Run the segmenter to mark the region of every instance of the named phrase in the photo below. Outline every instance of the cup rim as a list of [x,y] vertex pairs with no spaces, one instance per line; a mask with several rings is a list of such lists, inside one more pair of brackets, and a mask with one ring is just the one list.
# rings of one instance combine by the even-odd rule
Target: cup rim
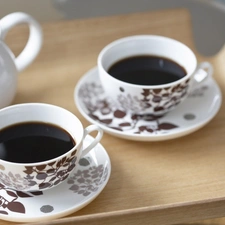
[[[18,166],[26,167],[27,166],[39,166],[44,164],[48,164],[54,161],[57,161],[69,154],[70,154],[82,144],[82,140],[78,143],[76,139],[76,144],[74,147],[63,154],[54,158],[48,160],[37,162],[25,163],[11,162],[0,158],[0,165],[2,161],[4,164]],[[83,132],[82,136],[83,138],[84,130],[83,126],[82,124],[78,118],[72,113],[68,110],[56,105],[45,103],[23,103],[19,104],[16,104],[0,109],[0,114],[2,111],[6,111],[13,108],[21,107],[34,106],[38,106],[51,107],[57,108],[64,111],[65,112],[70,114],[75,117],[75,118],[82,128],[82,132]],[[16,124],[18,123],[14,123],[12,124]],[[70,134],[73,138],[72,134]],[[54,124],[53,122],[52,124]],[[57,125],[56,123],[55,125]],[[6,125],[5,127],[7,127]]]
[[[179,84],[189,79],[194,74],[197,69],[197,59],[194,53],[188,46],[181,42],[177,40],[168,37],[157,35],[132,35],[134,36],[129,36],[118,39],[110,43],[103,48],[100,52],[97,59],[97,62],[99,70],[103,70],[105,75],[110,79],[115,82],[125,85],[129,87],[139,88],[146,89],[153,89],[168,88]],[[113,47],[118,44],[136,39],[142,40],[145,39],[153,39],[151,40],[158,39],[165,40],[173,42],[181,46],[190,52],[195,62],[195,66],[193,70],[185,75],[184,77],[176,81],[168,83],[157,85],[142,85],[129,83],[115,78],[108,73],[104,68],[102,64],[102,59],[105,53],[111,49]]]

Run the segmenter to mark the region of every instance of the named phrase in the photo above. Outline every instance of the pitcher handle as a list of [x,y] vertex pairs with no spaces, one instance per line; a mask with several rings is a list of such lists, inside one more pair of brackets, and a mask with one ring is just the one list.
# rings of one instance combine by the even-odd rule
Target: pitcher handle
[[29,15],[25,13],[20,12],[16,12],[8,15],[4,17],[0,20],[0,36],[3,41],[8,31],[15,26],[19,24],[27,23],[29,27],[29,37],[27,42],[26,45],[22,51],[15,59],[15,63],[16,67],[19,72],[23,70],[29,65],[31,64],[38,54],[41,48],[42,44],[42,30],[39,24],[34,18]]

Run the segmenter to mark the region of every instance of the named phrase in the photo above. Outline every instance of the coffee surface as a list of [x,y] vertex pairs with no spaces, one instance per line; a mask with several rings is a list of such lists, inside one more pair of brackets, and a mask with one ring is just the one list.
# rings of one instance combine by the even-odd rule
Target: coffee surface
[[62,128],[52,124],[37,122],[27,122],[25,123],[20,123],[9,126],[0,130],[0,159],[11,162],[22,163],[30,163],[39,162],[55,158],[69,151],[75,146],[75,142],[69,133]]
[[184,68],[175,62],[169,59],[161,57],[148,55],[142,55],[138,56],[134,56],[123,59],[115,63],[108,69],[108,73],[115,78],[122,81],[133,84],[142,85],[158,85],[170,83],[178,80],[184,77],[187,73]]

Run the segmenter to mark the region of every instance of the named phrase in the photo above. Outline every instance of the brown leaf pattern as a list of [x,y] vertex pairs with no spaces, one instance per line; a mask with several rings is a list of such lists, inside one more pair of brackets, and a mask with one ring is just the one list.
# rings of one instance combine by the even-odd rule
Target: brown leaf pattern
[[43,189],[52,187],[58,184],[69,176],[69,172],[73,170],[75,166],[76,162],[76,157],[75,155],[76,151],[73,151],[68,157],[64,157],[64,158],[58,161],[52,162],[47,165],[36,166],[25,166],[24,171],[24,175],[18,174],[13,174],[12,172],[4,173],[7,171],[0,171],[0,179],[1,183],[12,188],[16,190],[25,190],[30,187],[34,187],[37,190],[43,190]]
[[[173,107],[179,103],[180,99],[177,95],[172,94],[173,91],[177,91],[181,97],[182,96],[187,93],[186,92],[188,82],[178,85],[172,89],[171,88],[161,89],[147,90],[149,89],[143,89],[142,96],[143,96],[142,100],[138,99],[132,99],[131,96],[125,96],[126,90],[121,87],[121,93],[120,100],[123,101],[125,107],[121,108],[114,102],[110,98],[106,96],[101,84],[98,82],[92,81],[94,82],[86,82],[79,88],[78,95],[89,117],[101,124],[111,129],[121,132],[125,132],[131,134],[156,134],[167,133],[174,129],[180,128],[177,124],[166,121],[165,116],[161,115],[157,116],[152,114],[141,115],[135,114],[130,114],[125,108],[129,105],[135,101],[138,102],[139,106],[143,103],[143,107],[153,107],[155,111],[159,111],[166,107],[170,108]],[[201,97],[208,88],[207,86],[202,86],[192,92],[188,97]],[[163,101],[163,105],[160,99],[166,99],[170,97],[170,101]],[[153,99],[151,106],[150,106],[148,101],[149,97]],[[135,104],[132,104],[133,109],[135,110]]]
[[[94,120],[112,129],[123,132],[129,132],[137,134],[144,133],[151,133],[168,132],[169,129],[174,129],[178,127],[177,125],[166,122],[161,122],[160,119],[164,116],[149,115],[143,115],[131,114],[122,108],[118,107],[111,99],[104,96],[104,92],[100,84],[93,83],[86,83],[80,88],[79,92],[79,96],[83,103],[87,111],[87,114]],[[143,101],[139,102],[147,107],[151,107],[150,105],[146,106],[148,97],[152,93],[148,90],[144,89],[142,95],[143,93]],[[124,101],[124,105],[128,105],[134,100],[129,96],[123,99],[123,96],[121,96],[121,101]],[[155,89],[153,98],[155,102],[159,102],[159,97],[156,96],[157,94],[162,92],[162,89]],[[160,110],[160,108],[155,107],[155,111]]]
[[[163,114],[169,110],[173,108],[183,100],[185,95],[187,94],[187,91],[189,86],[189,82],[185,81],[184,82],[177,85],[169,88],[155,89],[142,89],[142,90],[141,94],[142,98],[138,98],[137,96],[132,97],[129,93],[128,95],[124,87],[123,90],[117,97],[118,102],[121,104],[126,111],[130,110],[136,113],[141,112],[145,112],[145,110],[150,109],[151,109],[152,114]],[[121,86],[120,89],[121,91]]]
[[41,195],[44,193],[40,191],[36,192],[25,192],[13,190],[0,183],[0,207],[4,209],[2,210],[0,210],[0,214],[8,215],[9,213],[9,211],[19,213],[25,214],[26,212],[25,206],[20,202],[20,198],[28,198],[33,197],[37,195]]
[[[58,184],[62,181],[63,181],[69,176],[69,172],[73,170],[75,166],[76,160],[76,158],[73,153],[70,157],[64,158],[53,164],[52,163],[43,167],[26,167],[26,169],[24,172],[28,175],[24,178],[29,182],[29,186],[33,186],[37,185],[39,190],[52,187]],[[38,185],[35,179],[41,181]]]

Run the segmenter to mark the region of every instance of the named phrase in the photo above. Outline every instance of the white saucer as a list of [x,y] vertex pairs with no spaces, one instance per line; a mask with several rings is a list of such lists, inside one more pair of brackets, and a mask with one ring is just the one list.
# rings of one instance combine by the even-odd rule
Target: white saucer
[[209,78],[205,82],[201,84],[188,96],[186,100],[175,109],[162,117],[144,116],[136,116],[117,108],[117,107],[105,93],[102,87],[98,76],[98,72],[97,68],[94,68],[87,72],[79,81],[75,88],[74,95],[76,106],[83,116],[90,122],[94,124],[98,124],[105,132],[118,137],[132,140],[143,141],[158,141],[176,138],[189,134],[206,125],[217,113],[221,105],[222,99],[220,90],[217,84],[213,78]]
[[[95,199],[105,187],[109,179],[111,171],[111,165],[109,157],[103,146],[99,144],[94,148],[83,158],[79,162],[79,166],[75,169],[73,173],[65,182],[54,188],[41,192],[20,192],[9,189],[0,184],[0,219],[18,222],[32,222],[46,220],[50,220],[65,216],[81,209]],[[84,146],[94,139],[90,136],[87,136],[84,142]]]

